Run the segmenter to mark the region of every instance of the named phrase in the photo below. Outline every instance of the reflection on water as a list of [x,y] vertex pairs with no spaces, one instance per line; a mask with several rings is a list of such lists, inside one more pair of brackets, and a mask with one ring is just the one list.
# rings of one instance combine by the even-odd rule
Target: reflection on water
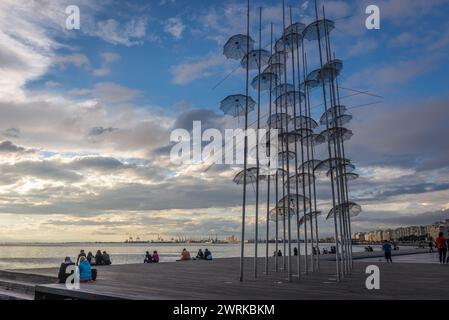
[[[0,269],[16,269],[37,268],[58,267],[65,257],[69,256],[75,261],[80,249],[84,249],[87,254],[90,250],[94,255],[97,250],[106,250],[111,256],[113,264],[129,264],[142,263],[144,259],[145,251],[151,251],[158,250],[162,262],[172,262],[178,259],[183,248],[187,248],[194,257],[199,248],[212,250],[213,258],[239,257],[240,253],[240,244],[123,244],[118,243],[110,244],[78,243],[80,244],[38,244],[16,245],[0,245]],[[247,244],[245,247],[245,255],[249,257],[254,255],[254,244]],[[261,257],[265,256],[265,244],[259,244],[258,255]],[[361,252],[364,250],[363,246],[354,246],[354,252]],[[270,244],[269,253],[273,254],[275,250],[275,244]],[[320,248],[330,248],[331,244],[320,244]],[[304,254],[305,245],[301,243],[300,248],[301,254]],[[280,243],[279,247],[283,252],[283,245]],[[292,250],[297,245],[292,243]]]

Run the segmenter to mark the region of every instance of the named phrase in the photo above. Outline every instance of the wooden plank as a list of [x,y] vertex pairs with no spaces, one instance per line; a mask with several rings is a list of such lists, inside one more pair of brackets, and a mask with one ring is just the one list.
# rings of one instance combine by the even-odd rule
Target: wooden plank
[[[158,264],[120,265],[98,268],[99,277],[97,283],[81,284],[81,290],[71,296],[84,299],[117,298],[146,300],[173,299],[193,300],[200,299],[238,300],[253,299],[285,299],[289,300],[304,299],[447,299],[447,281],[449,277],[449,266],[417,264],[405,264],[395,263],[391,264],[377,263],[381,271],[381,290],[367,290],[365,286],[366,276],[365,272],[366,266],[374,263],[357,262],[351,275],[345,278],[339,283],[335,283],[335,261],[321,261],[321,271],[302,276],[300,281],[296,276],[291,284],[287,281],[286,272],[272,273],[266,276],[262,274],[255,280],[252,275],[253,259],[249,258],[245,261],[246,280],[241,284],[238,279],[239,258],[230,258],[211,261],[194,261]],[[70,296],[70,292],[62,285],[46,285],[37,287],[35,291],[43,291]],[[41,274],[57,273],[57,269],[47,269],[37,271]],[[264,270],[264,259],[259,259],[259,270]],[[274,269],[274,259],[270,258],[270,268]],[[292,259],[293,270],[296,270],[296,259]]]

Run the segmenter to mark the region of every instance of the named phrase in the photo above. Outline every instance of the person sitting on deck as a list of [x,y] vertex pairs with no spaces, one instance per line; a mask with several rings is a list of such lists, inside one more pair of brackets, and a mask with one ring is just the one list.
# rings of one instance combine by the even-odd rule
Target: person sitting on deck
[[103,259],[103,258],[102,254],[100,250],[97,250],[95,257],[96,265],[102,265],[104,264]]
[[153,258],[151,254],[150,255],[149,251],[146,251],[145,260],[144,258],[144,263],[151,263],[153,262]]
[[439,260],[440,264],[444,264],[446,262],[447,248],[446,240],[443,232],[440,232],[439,235],[436,240],[436,246],[438,250],[439,256]]
[[198,259],[204,259],[205,257],[203,252],[202,249],[199,249],[199,250],[196,257]]
[[298,256],[298,248],[296,247],[294,247],[294,256]]
[[282,257],[282,251],[279,249],[277,253],[277,255],[278,257]]
[[81,283],[89,282],[92,281],[92,271],[91,266],[87,260],[86,257],[82,256],[80,258],[79,268],[80,280]]
[[[68,265],[69,266],[75,265],[76,264],[72,262],[70,257],[66,257],[63,263],[61,263],[58,275],[59,283],[65,283],[69,275],[69,274],[66,273]],[[72,272],[73,274],[73,271]]]
[[392,257],[391,255],[392,247],[389,241],[387,240],[385,240],[383,245],[382,248],[383,249],[386,261],[392,263]]
[[88,252],[87,256],[86,258],[88,262],[92,265],[95,264],[95,259],[92,253],[93,252]]
[[181,254],[181,260],[183,261],[187,260],[191,260],[190,252],[186,250],[188,249],[184,248]]
[[212,254],[206,247],[204,254],[205,259],[208,260],[212,260]]
[[109,254],[105,251],[104,250],[102,256],[104,264],[105,265],[110,265],[112,264]]
[[82,256],[85,257],[86,257],[85,251],[84,250],[80,250],[80,252],[77,258],[77,266],[79,263],[79,261]]
[[159,258],[160,260],[158,252],[156,250],[152,252],[154,253],[153,254],[152,259],[153,263],[159,263]]

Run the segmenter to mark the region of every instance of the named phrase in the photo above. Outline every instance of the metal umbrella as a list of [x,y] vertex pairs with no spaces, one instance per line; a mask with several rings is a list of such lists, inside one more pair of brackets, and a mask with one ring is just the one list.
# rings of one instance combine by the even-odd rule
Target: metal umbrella
[[277,113],[270,115],[267,121],[268,126],[273,129],[282,129],[285,122],[290,120],[291,116],[286,113]]
[[279,50],[272,54],[269,59],[269,64],[271,65],[276,64],[280,64],[284,65],[285,61],[288,56],[288,52],[281,50]]
[[346,165],[347,165],[351,164],[349,159],[342,158],[336,157],[335,157],[320,161],[316,166],[315,165],[314,171],[319,173],[322,172],[327,172],[332,169],[333,170],[337,168],[337,166]]
[[287,83],[288,84],[280,84],[272,88],[272,96],[273,94],[276,98],[277,97],[286,91],[288,92],[292,92],[295,91],[295,87],[291,84]]
[[236,34],[229,39],[224,46],[223,54],[229,59],[241,60],[247,53],[247,47],[251,51],[254,47],[254,40],[246,35]]
[[248,112],[253,111],[256,104],[254,100],[251,97],[240,94],[235,95],[231,95],[224,99],[221,103],[220,109],[225,113],[223,114],[230,115],[236,117],[245,116],[246,102],[248,98]]
[[241,63],[241,65],[245,70],[248,65],[248,70],[255,70],[268,64],[269,58],[270,58],[270,54],[267,50],[261,49],[256,49],[258,50],[253,50],[251,51],[242,58]]
[[281,95],[277,97],[275,101],[275,105],[279,107],[285,107],[285,106],[293,108],[294,104],[298,105],[301,102],[305,99],[305,96],[303,92],[295,91],[289,91],[289,92],[281,94]]
[[301,141],[303,144],[304,145],[314,147],[325,143],[326,141],[324,137],[320,134],[313,134],[313,133],[303,137]]
[[263,73],[273,73],[280,77],[283,75],[284,69],[284,65],[281,63],[271,63],[264,69]]
[[310,24],[305,28],[303,33],[303,37],[309,41],[318,40],[318,34],[320,39],[324,37],[326,33],[330,33],[335,27],[335,23],[333,21],[326,19],[321,19],[316,21],[315,21]]
[[309,117],[302,115],[292,119],[292,123],[293,121],[297,121],[296,122],[297,127],[301,128],[305,128],[313,130],[314,129],[318,127],[318,123],[313,119]]
[[298,22],[292,24],[285,29],[284,34],[292,34],[290,33],[302,34],[306,27],[306,25],[302,23]]
[[314,212],[306,213],[305,217],[304,215],[300,218],[299,223],[301,225],[308,221],[310,221],[311,217],[313,220],[314,218],[320,216],[322,212],[320,211],[312,211]]
[[285,207],[286,208],[277,206],[276,207],[270,210],[270,221],[279,221],[279,222],[284,220],[284,216],[288,218],[296,214],[295,210],[290,207],[291,208]]
[[[290,193],[278,201],[278,203],[277,207],[288,207],[296,209],[303,209],[305,203],[307,210],[309,207],[309,199],[306,197],[302,195],[298,194]],[[297,208],[297,207],[297,202],[299,206],[299,208]]]
[[[257,180],[257,168],[255,167],[251,167],[253,168],[248,168],[246,171],[246,184],[252,184],[256,182]],[[237,174],[234,178],[233,181],[238,185],[242,185],[244,184],[244,180],[245,170],[243,170]]]
[[267,72],[264,71],[262,74],[256,76],[253,80],[251,84],[255,91],[259,89],[259,78],[260,80],[260,90],[263,91],[269,90],[272,85],[273,82],[274,84],[277,80],[277,76],[275,73]]
[[[338,204],[335,209],[336,209],[337,215],[340,215],[343,211],[348,212],[351,218],[358,216],[362,211],[362,207],[356,203],[354,202],[349,201],[341,204]],[[333,217],[334,213],[334,209],[332,208],[329,212],[326,218],[326,220],[327,220]]]
[[354,133],[350,130],[342,127],[334,127],[327,130],[324,130],[321,134],[326,140],[327,141],[331,141],[329,142],[334,143],[337,141],[346,141],[351,139]]

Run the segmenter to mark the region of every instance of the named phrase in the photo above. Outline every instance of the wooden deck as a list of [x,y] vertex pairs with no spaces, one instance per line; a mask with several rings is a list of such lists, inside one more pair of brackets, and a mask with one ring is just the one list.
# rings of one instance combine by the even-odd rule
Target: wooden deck
[[[429,264],[395,263],[391,264],[356,261],[351,275],[336,284],[335,277],[335,261],[322,260],[321,271],[301,276],[300,280],[295,276],[292,283],[288,282],[284,272],[273,273],[274,259],[270,258],[270,274],[267,276],[262,273],[264,269],[264,259],[259,260],[260,277],[255,280],[252,273],[253,259],[247,258],[245,265],[246,280],[242,283],[238,282],[239,258],[230,258],[211,261],[194,261],[158,264],[121,265],[98,268],[99,277],[96,283],[82,284],[79,291],[67,290],[64,285],[51,284],[36,286],[36,298],[46,298],[65,297],[79,299],[121,299],[160,300],[164,299],[197,300],[207,299],[226,300],[268,299],[279,300],[322,299],[449,299],[449,265]],[[381,271],[381,290],[366,290],[365,283],[366,277],[365,270],[369,264],[377,264]],[[57,274],[57,269],[37,269],[24,272],[49,276]],[[292,269],[296,271],[296,259],[294,259]]]

